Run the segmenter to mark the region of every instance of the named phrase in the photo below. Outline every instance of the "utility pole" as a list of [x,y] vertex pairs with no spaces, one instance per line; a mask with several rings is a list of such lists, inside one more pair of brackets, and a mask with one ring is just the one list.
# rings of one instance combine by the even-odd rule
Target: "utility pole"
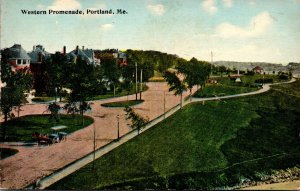
[[165,120],[165,116],[166,110],[165,112],[166,108],[166,103],[165,94],[165,90],[164,92],[164,118]]
[[143,86],[142,88],[143,83],[142,78],[142,71],[143,71],[141,68],[140,79],[140,100],[142,100],[142,94]]
[[211,50],[211,77],[212,75],[212,71],[213,59],[213,52]]
[[137,63],[135,61],[135,69],[136,71],[135,72],[136,84],[136,101],[137,99],[137,94],[138,90],[137,89],[138,89],[137,85]]
[[120,137],[119,128],[119,120],[120,116],[118,114],[117,116],[117,123],[118,133],[117,131],[118,139],[117,138],[118,142]]
[[96,135],[95,122],[93,126],[94,127],[93,132],[94,130],[93,135],[93,144],[94,142],[93,147],[93,164],[92,169],[94,172],[95,168],[95,157],[96,143]]

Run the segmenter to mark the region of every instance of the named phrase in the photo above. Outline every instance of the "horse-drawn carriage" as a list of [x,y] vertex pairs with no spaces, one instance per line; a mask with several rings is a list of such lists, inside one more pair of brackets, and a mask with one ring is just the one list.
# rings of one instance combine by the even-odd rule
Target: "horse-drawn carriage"
[[59,132],[57,131],[63,129],[68,128],[65,126],[55,126],[50,128],[55,132],[49,135],[47,134],[43,134],[36,132],[33,133],[32,136],[33,137],[38,141],[38,144],[44,144],[48,145],[50,144],[57,143],[65,139],[66,139],[67,133],[63,132]]

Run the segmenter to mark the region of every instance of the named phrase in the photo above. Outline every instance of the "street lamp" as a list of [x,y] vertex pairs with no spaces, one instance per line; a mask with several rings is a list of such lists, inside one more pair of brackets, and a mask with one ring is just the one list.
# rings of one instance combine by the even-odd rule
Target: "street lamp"
[[135,89],[136,95],[136,101],[137,99],[138,90],[137,81],[137,64],[135,61],[135,78],[136,84],[134,85],[136,85]]
[[119,141],[120,136],[119,127],[119,122],[120,116],[118,114],[116,118],[117,118],[117,131],[118,129],[117,133],[119,134],[117,134],[118,136],[117,140]]
[[55,87],[55,102],[56,104],[57,94],[57,87]]

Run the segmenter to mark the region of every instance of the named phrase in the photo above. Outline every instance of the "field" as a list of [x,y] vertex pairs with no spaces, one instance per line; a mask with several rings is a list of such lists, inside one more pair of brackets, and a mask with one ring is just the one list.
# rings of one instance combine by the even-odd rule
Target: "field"
[[[53,132],[50,128],[57,125],[64,125],[69,127],[63,130],[64,132],[71,133],[80,129],[83,128],[82,123],[82,117],[79,115],[59,115],[60,119],[60,122],[50,121],[49,119],[50,115],[27,115],[8,121],[6,125],[6,141],[19,141],[30,142],[36,140],[32,137],[32,133],[37,132],[43,134],[49,134]],[[89,117],[84,116],[84,123],[85,127],[91,124],[94,120]],[[4,124],[1,124],[1,128],[3,127],[4,129]],[[2,130],[1,138],[3,134],[3,129]]]
[[300,144],[299,140],[300,108],[300,82],[298,81],[292,84],[277,85],[270,91],[260,95],[231,99],[224,101],[216,101],[208,102],[204,105],[196,103],[188,105],[172,116],[137,137],[98,159],[95,164],[95,171],[92,171],[92,164],[88,165],[49,187],[48,189],[179,189],[194,189],[213,188],[236,185],[240,182],[248,179],[253,180],[259,179],[266,174],[270,173],[272,169],[283,169],[295,166],[300,164]]

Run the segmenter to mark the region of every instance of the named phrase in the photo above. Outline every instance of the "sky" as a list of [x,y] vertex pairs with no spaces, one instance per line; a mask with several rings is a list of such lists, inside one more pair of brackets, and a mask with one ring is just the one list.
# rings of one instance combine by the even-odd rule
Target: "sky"
[[[67,52],[74,50],[76,46],[95,49],[115,48],[121,50],[131,49],[140,50],[155,50],[172,54],[188,59],[194,57],[200,60],[211,61],[211,52],[213,52],[213,61],[221,61],[270,62],[284,64],[291,62],[300,62],[300,0],[0,0],[1,4],[1,49],[13,46],[15,44],[21,44],[26,51],[31,51],[34,45],[42,44],[47,52],[61,51],[63,46],[67,46]],[[50,10],[82,10],[85,15],[33,15],[23,15],[21,10]],[[95,10],[113,10],[115,13],[117,9],[125,10],[128,14],[96,15],[86,14],[86,9]]]

